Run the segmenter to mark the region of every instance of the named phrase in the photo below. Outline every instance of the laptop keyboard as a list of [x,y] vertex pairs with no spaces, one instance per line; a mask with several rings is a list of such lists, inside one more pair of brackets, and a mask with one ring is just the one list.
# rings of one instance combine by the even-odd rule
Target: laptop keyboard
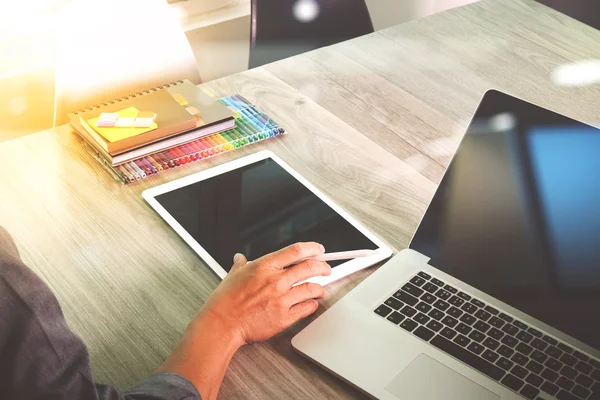
[[554,398],[561,400],[600,400],[600,362],[547,335],[426,273],[421,271],[374,310],[375,313],[500,383],[528,399],[547,400]]

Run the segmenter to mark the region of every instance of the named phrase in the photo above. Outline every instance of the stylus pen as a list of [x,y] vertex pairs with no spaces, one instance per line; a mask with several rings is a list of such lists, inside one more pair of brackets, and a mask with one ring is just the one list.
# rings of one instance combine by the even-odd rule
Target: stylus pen
[[326,261],[343,260],[356,259],[354,258],[367,257],[376,254],[376,250],[356,250],[352,251],[348,251],[331,253],[326,253],[318,256],[312,257],[307,258],[299,260],[295,263],[299,263],[308,260]]

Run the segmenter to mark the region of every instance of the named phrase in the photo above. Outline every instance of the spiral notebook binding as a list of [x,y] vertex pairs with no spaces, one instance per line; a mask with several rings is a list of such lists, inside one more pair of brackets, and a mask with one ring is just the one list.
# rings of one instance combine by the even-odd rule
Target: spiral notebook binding
[[97,109],[100,109],[109,105],[113,105],[117,102],[120,102],[134,98],[152,93],[157,91],[184,83],[183,79],[157,86],[137,93],[133,93],[126,96],[110,100],[84,108],[78,110],[70,113],[76,115]]

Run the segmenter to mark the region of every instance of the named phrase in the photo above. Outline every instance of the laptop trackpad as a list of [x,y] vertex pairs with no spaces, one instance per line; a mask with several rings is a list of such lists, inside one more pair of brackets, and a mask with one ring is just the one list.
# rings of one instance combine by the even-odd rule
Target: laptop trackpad
[[501,397],[454,371],[437,361],[424,354],[420,354],[416,359],[385,387],[386,390],[403,400],[414,400],[433,399],[456,400],[474,399],[483,400],[496,400]]

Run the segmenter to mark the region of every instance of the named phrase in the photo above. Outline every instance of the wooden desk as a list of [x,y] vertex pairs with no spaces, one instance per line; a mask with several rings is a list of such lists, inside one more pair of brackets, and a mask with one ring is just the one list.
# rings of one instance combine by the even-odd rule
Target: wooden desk
[[[141,199],[142,190],[266,148],[270,149],[397,250],[406,247],[484,91],[494,87],[589,123],[599,121],[600,88],[562,89],[553,86],[548,79],[553,67],[570,60],[600,57],[600,33],[539,4],[520,0],[488,0],[206,84],[217,94],[241,93],[273,116],[289,130],[290,135],[187,166],[126,187],[114,182],[81,148],[80,142],[66,126],[0,144],[0,224],[14,234],[26,263],[44,278],[58,296],[70,325],[88,344],[97,380],[125,388],[151,372],[164,360],[199,307],[220,281]],[[293,353],[289,339],[310,321],[305,321],[268,342],[245,347],[235,356],[222,387],[221,398],[300,399],[360,398],[362,394]],[[328,286],[321,313],[373,271],[367,270]]]

